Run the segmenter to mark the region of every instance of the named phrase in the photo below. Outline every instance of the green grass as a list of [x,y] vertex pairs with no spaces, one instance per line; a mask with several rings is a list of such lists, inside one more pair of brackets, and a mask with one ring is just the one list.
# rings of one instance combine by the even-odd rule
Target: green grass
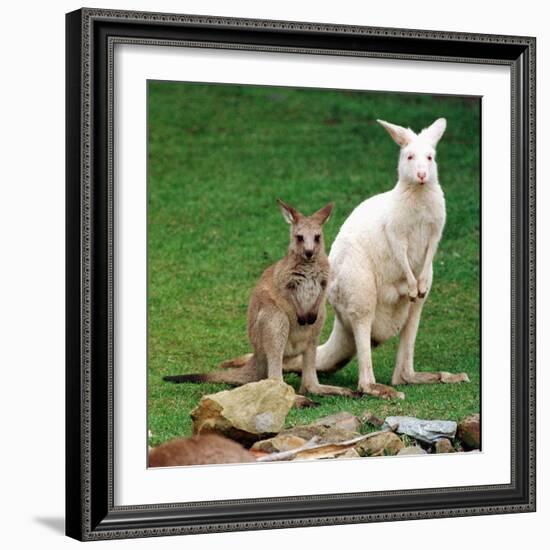
[[[406,400],[389,402],[370,398],[315,397],[322,404],[315,409],[291,411],[286,421],[290,427],[342,410],[358,413],[368,409],[378,416],[397,414],[457,420],[480,409],[480,260],[480,165],[479,150],[480,102],[475,99],[419,95],[241,86],[149,82],[148,111],[148,412],[153,444],[191,433],[190,411],[203,395],[227,388],[219,384],[170,384],[162,381],[162,375],[212,371],[221,361],[249,351],[246,333],[246,311],[250,292],[263,270],[286,253],[289,233],[274,200],[279,196],[307,214],[334,200],[336,209],[324,232],[329,247],[342,223],[356,205],[369,196],[392,188],[396,180],[397,146],[375,121],[377,117],[419,130],[441,115],[448,119],[448,128],[437,150],[440,178],[447,200],[447,224],[434,264],[434,285],[424,309],[415,352],[417,370],[467,371],[471,384],[402,386]],[[397,345],[397,337],[374,351],[373,358],[377,382],[390,383]],[[357,381],[357,364],[355,360],[342,371],[325,378],[325,382],[355,388]],[[323,334],[323,341],[331,330],[333,315],[331,308]],[[291,374],[286,380],[297,389],[299,378]]]

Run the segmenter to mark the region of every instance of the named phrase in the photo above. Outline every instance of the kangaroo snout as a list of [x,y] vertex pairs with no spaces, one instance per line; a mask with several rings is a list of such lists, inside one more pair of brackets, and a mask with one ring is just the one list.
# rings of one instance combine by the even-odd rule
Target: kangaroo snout
[[426,177],[427,175],[426,171],[418,171],[417,173],[417,177],[423,184],[423,181]]
[[311,250],[306,250],[305,253],[305,255],[307,259],[311,259],[313,255],[313,251]]

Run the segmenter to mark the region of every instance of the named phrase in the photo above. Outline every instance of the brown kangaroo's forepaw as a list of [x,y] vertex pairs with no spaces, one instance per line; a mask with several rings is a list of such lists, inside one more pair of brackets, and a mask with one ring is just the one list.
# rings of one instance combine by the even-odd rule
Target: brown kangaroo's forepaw
[[310,325],[315,323],[317,319],[317,314],[315,313],[309,313],[306,318],[307,323],[310,324]]
[[396,390],[390,386],[385,385],[376,383],[368,384],[359,390],[363,392],[363,393],[369,395],[383,399],[405,399],[405,394],[402,392]]
[[317,319],[317,313],[306,313],[308,314],[301,315],[297,315],[297,320],[299,325],[302,326],[306,325],[311,325],[315,323]]

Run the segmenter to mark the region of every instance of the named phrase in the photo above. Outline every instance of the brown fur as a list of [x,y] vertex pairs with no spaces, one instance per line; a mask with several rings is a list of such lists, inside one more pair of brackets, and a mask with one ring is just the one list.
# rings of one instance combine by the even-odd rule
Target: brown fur
[[227,438],[214,434],[208,434],[186,438],[174,439],[149,450],[149,467],[161,467],[191,465],[254,462],[255,457],[239,444]]
[[319,384],[315,367],[316,348],[325,317],[325,305],[326,289],[329,276],[329,262],[325,252],[322,227],[329,217],[332,209],[332,203],[307,218],[294,208],[279,201],[284,218],[291,225],[289,246],[287,255],[264,271],[251,295],[248,310],[248,337],[254,351],[250,356],[241,357],[222,363],[223,370],[201,375],[196,374],[165,377],[165,380],[176,382],[223,382],[238,385],[266,378],[283,379],[283,361],[301,357],[304,365],[300,393],[310,393],[352,395],[351,390]]

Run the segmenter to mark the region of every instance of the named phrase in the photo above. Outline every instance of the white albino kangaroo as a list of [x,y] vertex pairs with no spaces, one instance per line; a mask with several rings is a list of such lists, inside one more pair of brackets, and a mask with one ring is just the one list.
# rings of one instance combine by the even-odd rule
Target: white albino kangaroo
[[[404,398],[404,394],[390,387],[375,382],[370,349],[399,333],[400,341],[391,385],[410,383],[458,382],[470,380],[465,373],[455,374],[444,372],[415,372],[413,362],[414,346],[424,300],[428,295],[432,282],[432,261],[442,234],[446,216],[443,192],[439,184],[435,148],[446,127],[446,119],[440,118],[418,134],[409,129],[378,120],[400,147],[397,183],[393,189],[367,199],[354,209],[341,228],[330,250],[331,280],[328,290],[328,298],[337,314],[329,340],[317,349],[316,366],[318,371],[331,372],[343,366],[357,353],[359,368],[358,388],[361,392],[383,398]],[[299,370],[299,364],[295,361],[287,364],[288,370]]]

